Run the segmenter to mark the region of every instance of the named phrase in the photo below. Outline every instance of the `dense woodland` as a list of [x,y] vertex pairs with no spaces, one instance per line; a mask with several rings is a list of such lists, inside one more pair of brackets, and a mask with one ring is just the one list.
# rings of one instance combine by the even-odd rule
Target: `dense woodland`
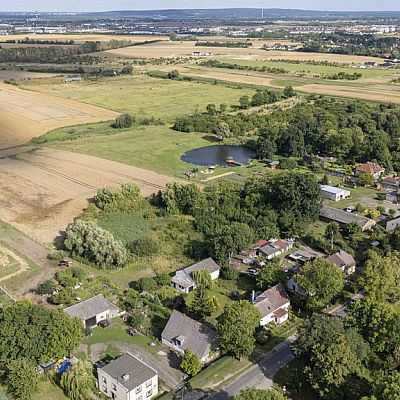
[[[241,138],[245,141],[246,137],[257,137],[256,149],[260,158],[270,158],[276,155],[287,157],[300,157],[316,155],[326,155],[338,157],[342,161],[350,163],[357,162],[375,161],[395,170],[400,171],[400,107],[389,104],[376,105],[359,101],[318,98],[297,105],[287,110],[276,109],[270,113],[233,113],[214,112],[198,113],[191,116],[178,118],[173,128],[180,131],[189,132],[195,131],[215,134],[222,138]],[[280,99],[282,95],[270,90],[256,92],[252,99],[241,99],[242,108],[272,103]]]

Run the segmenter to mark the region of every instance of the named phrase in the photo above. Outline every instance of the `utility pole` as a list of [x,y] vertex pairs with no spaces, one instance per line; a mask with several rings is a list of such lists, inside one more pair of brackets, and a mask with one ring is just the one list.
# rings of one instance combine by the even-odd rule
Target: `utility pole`
[[261,0],[261,18],[264,19],[264,0]]

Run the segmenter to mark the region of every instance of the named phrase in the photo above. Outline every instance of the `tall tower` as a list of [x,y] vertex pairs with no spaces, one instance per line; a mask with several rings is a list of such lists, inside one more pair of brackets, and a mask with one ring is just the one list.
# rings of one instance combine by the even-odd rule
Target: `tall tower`
[[261,0],[261,18],[264,19],[264,0]]

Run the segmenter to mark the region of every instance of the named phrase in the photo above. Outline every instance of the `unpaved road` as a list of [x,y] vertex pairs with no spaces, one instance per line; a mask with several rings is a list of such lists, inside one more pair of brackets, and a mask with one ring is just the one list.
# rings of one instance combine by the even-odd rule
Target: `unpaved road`
[[29,147],[0,151],[0,218],[36,240],[43,243],[51,242],[63,231],[69,223],[87,207],[89,200],[93,198],[99,188],[107,186],[117,186],[126,182],[132,182],[138,184],[142,195],[147,196],[157,192],[165,187],[167,183],[174,181],[173,178],[139,168],[91,156],[50,149],[41,149],[35,150]]

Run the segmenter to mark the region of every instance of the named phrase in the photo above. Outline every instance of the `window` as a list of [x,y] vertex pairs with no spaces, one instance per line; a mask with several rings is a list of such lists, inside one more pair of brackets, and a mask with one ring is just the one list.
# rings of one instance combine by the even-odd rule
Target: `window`
[[146,392],[146,396],[147,398],[151,396],[153,393],[153,391],[152,390],[148,390],[150,391]]
[[116,386],[113,382],[112,385],[112,390],[116,390]]
[[152,384],[152,380],[150,380],[146,382],[146,388],[150,387]]
[[105,383],[107,383],[107,381],[105,377],[103,375],[102,380],[102,382]]
[[137,394],[141,392],[142,390],[142,386],[140,386],[136,388],[135,393]]
[[107,393],[107,386],[105,385],[103,385],[102,390],[104,393]]

